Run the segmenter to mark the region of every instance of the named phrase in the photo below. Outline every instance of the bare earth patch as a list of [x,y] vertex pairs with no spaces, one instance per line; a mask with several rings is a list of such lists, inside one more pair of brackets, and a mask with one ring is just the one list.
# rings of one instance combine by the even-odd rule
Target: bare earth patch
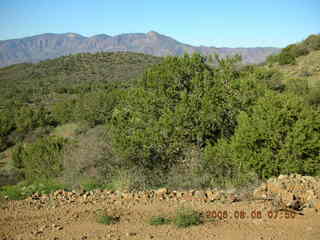
[[[288,205],[279,207],[276,198],[254,199],[220,195],[209,199],[208,194],[200,191],[186,191],[184,195],[178,192],[169,192],[166,188],[154,192],[123,193],[97,190],[92,192],[82,193],[58,191],[48,196],[35,195],[23,201],[9,201],[2,204],[0,210],[0,240],[19,240],[48,239],[52,240],[115,239],[194,239],[281,240],[311,240],[320,239],[320,205],[304,206],[300,209],[296,210]],[[189,208],[201,213],[202,224],[184,228],[178,228],[172,221],[162,225],[150,225],[150,219],[155,216],[161,216],[167,219],[173,219],[177,209],[182,207]],[[282,176],[277,180],[269,181],[269,186],[266,191],[279,191],[283,196],[283,189],[278,190],[274,187],[278,182],[282,187],[284,182],[289,183],[289,177]],[[112,216],[117,220],[110,224],[104,224],[98,221],[98,216]],[[293,177],[291,182],[303,179],[307,185],[314,179],[299,177]],[[318,181],[311,186],[315,190],[314,198],[317,199],[318,193],[314,187]],[[289,190],[299,199],[298,195],[287,185]],[[261,193],[263,187],[258,188],[255,194]],[[287,195],[281,204],[286,204]]]

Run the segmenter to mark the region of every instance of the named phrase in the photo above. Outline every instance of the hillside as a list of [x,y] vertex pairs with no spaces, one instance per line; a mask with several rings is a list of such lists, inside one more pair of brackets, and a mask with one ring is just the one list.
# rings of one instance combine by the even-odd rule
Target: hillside
[[[19,143],[32,142],[42,137],[50,135],[67,136],[80,129],[80,123],[101,124],[105,121],[105,114],[110,111],[118,98],[121,90],[126,88],[149,67],[162,61],[162,58],[136,53],[101,53],[91,54],[87,53],[61,57],[56,59],[44,61],[36,64],[18,64],[0,69],[0,185],[15,182],[20,178],[13,177],[17,174],[12,165],[11,148]],[[55,128],[71,121],[76,123],[68,127]]]
[[193,46],[179,42],[174,39],[156,32],[152,31],[146,34],[142,33],[122,34],[113,37],[103,34],[96,35],[91,37],[85,37],[75,33],[57,34],[48,33],[24,38],[0,41],[0,66],[5,66],[18,63],[27,62],[36,62],[47,59],[55,58],[66,55],[78,53],[113,52],[123,51],[128,52],[135,52],[149,54],[156,56],[167,56],[169,55],[180,56],[186,53],[192,53],[197,52],[206,55],[217,53],[223,57],[237,54],[241,54],[245,63],[259,63],[264,61],[269,55],[279,52],[280,49],[268,47],[254,48],[222,48],[199,46],[201,47]]
[[316,87],[316,85],[320,83],[320,50],[316,50],[318,51],[313,51],[306,55],[297,57],[296,60],[295,64],[277,65],[272,65],[273,68],[279,71],[285,75],[287,79],[305,79],[307,80],[310,87]]
[[147,67],[160,62],[162,58],[136,53],[98,53],[94,54],[79,54],[61,57],[56,59],[44,61],[36,64],[18,64],[3,68],[0,68],[0,92],[1,104],[14,97],[20,99],[25,98],[24,102],[31,101],[35,96],[37,91],[48,94],[67,91],[68,88],[73,89],[79,87],[115,82],[127,82],[143,73]]
[[320,84],[320,34],[312,34],[302,41],[294,44],[291,44],[282,50],[277,54],[269,56],[264,64],[266,68],[275,73],[277,72],[280,74],[275,74],[280,81],[297,93],[304,93],[308,92],[306,98],[313,102],[319,102]]
[[320,174],[319,116],[320,92],[310,88],[301,88],[303,81],[296,85],[291,84],[291,72],[307,66],[312,75],[317,74],[317,64],[318,50],[308,47],[308,53],[294,57],[294,62],[287,64],[277,61],[282,58],[283,52],[271,57],[274,61],[259,65],[242,66],[238,57],[226,58],[216,57],[212,62],[204,56],[197,54],[162,58],[144,54],[123,52],[113,53],[81,53],[44,61],[36,64],[17,64],[0,69],[0,163],[2,167],[0,174],[1,186],[23,180],[20,185],[0,188],[0,195],[11,194],[12,198],[22,198],[28,195],[23,189],[27,186],[45,182],[49,189],[61,184],[67,188],[104,188],[130,190],[148,189],[163,186],[178,189],[212,188],[242,187],[257,183],[273,176],[295,173],[316,176]]

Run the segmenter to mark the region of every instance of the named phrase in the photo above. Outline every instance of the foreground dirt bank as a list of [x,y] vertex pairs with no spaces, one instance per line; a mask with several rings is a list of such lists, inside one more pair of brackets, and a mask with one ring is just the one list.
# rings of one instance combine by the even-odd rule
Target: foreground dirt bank
[[[220,191],[199,191],[177,192],[161,189],[156,191],[129,193],[104,191],[84,192],[70,192],[58,191],[50,195],[34,194],[31,198],[21,201],[7,201],[0,209],[0,240],[15,240],[50,239],[54,240],[65,239],[155,239],[225,239],[293,240],[298,239],[314,240],[320,239],[320,213],[317,203],[319,193],[317,189],[318,179],[295,176],[288,177],[283,176],[272,180],[258,188],[254,192],[244,195],[233,193],[226,194]],[[187,228],[178,228],[173,224],[157,226],[150,226],[149,219],[153,216],[161,216],[173,218],[177,209],[182,207],[188,207],[202,213],[203,224]],[[110,225],[97,223],[97,217],[102,214],[116,216],[120,221]],[[297,192],[288,184],[295,182]]]

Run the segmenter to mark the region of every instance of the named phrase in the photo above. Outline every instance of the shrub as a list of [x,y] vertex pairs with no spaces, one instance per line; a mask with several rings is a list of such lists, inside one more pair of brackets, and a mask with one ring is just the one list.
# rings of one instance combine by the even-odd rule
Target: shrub
[[305,97],[308,95],[310,89],[309,87],[308,80],[306,79],[289,79],[286,84],[286,90],[290,92],[292,92],[298,95]]
[[320,34],[312,34],[314,35],[310,35],[304,42],[304,43],[309,49],[316,50],[320,50]]
[[97,221],[98,223],[108,225],[117,223],[120,220],[116,217],[107,215],[101,215],[103,216],[99,216]]
[[226,188],[231,187],[241,187],[251,185],[255,183],[257,179],[257,176],[252,169],[249,169],[245,166],[240,164],[235,157],[236,153],[227,139],[220,139],[217,144],[213,145],[208,145],[204,150],[201,169],[200,171],[201,175],[209,175],[210,177],[207,184],[212,187]]
[[194,225],[198,225],[202,223],[200,215],[201,214],[191,209],[182,207],[184,208],[178,208],[174,221],[175,225],[180,228],[184,228],[189,227]]
[[55,124],[49,113],[44,107],[40,106],[36,108],[26,105],[27,106],[23,106],[16,112],[15,121],[15,125],[17,126],[17,130],[20,132],[26,132],[30,130],[34,129],[38,127],[43,127],[49,125],[53,125]]
[[245,171],[252,170],[261,178],[267,178],[281,174],[298,173],[306,175],[316,175],[320,173],[320,157],[319,153],[320,149],[320,127],[319,112],[307,105],[303,99],[291,93],[281,94],[270,93],[265,97],[260,98],[255,106],[252,107],[252,111],[247,113],[243,112],[238,117],[239,124],[234,135],[229,142],[221,141],[213,150],[208,152],[209,157],[213,159],[220,159],[226,164],[236,164],[240,171]]
[[4,109],[5,110],[0,110],[0,152],[4,150],[10,146],[10,144],[8,140],[8,135],[15,129],[14,114],[10,110]]
[[22,168],[25,175],[28,180],[32,180],[40,178],[49,178],[56,177],[60,175],[62,170],[62,152],[63,148],[66,143],[66,140],[62,138],[48,136],[50,137],[43,137],[39,139],[34,143],[30,144],[19,145],[13,153],[13,161],[16,167]]
[[111,185],[105,184],[100,180],[96,178],[92,178],[84,181],[80,184],[83,190],[88,191],[90,191],[98,189],[109,189]]
[[5,197],[5,196],[10,200],[21,200],[25,198],[27,198],[26,197],[21,190],[21,188],[19,186],[15,185],[11,186],[4,186],[0,188],[0,195]]
[[29,196],[33,194],[33,193],[48,194],[49,194],[58,190],[64,189],[65,191],[66,187],[65,185],[58,182],[57,180],[53,179],[48,179],[44,178],[46,179],[38,179],[30,184],[28,183],[30,182],[26,182],[25,187],[23,184],[22,190],[24,195]]
[[171,220],[167,218],[159,216],[154,216],[149,220],[149,224],[152,225],[163,225],[171,223]]
[[105,130],[104,126],[96,126],[77,136],[76,141],[72,141],[63,152],[63,171],[62,173],[64,182],[71,186],[76,186],[82,183],[92,185],[92,187],[96,184],[103,184],[111,181],[115,171],[118,167],[118,159],[112,154],[112,148],[109,144],[110,140],[105,138]]
[[258,80],[261,81],[266,84],[269,88],[274,90],[283,91],[285,87],[283,83],[282,83],[284,78],[283,74],[280,72],[276,70],[264,68],[265,67],[259,67],[261,68],[256,68],[254,72],[253,70],[254,77]]
[[67,123],[72,121],[76,120],[75,114],[77,107],[76,109],[77,98],[71,98],[69,99],[63,99],[56,102],[52,107],[52,115],[55,121],[56,121],[61,124]]
[[48,194],[60,189],[65,189],[65,185],[56,182],[55,180],[51,179],[38,179],[38,180],[30,184],[29,182],[21,182],[20,184],[14,185],[4,186],[0,188],[0,195],[2,196],[6,196],[11,200],[22,200],[35,193],[46,194]]
[[253,78],[242,78],[235,66],[234,59],[219,60],[219,67],[213,69],[206,64],[206,58],[199,55],[187,56],[182,57],[167,57],[163,63],[152,68],[144,74],[143,78],[139,80],[136,86],[128,90],[114,110],[111,122],[113,145],[123,160],[123,165],[129,168],[135,166],[149,170],[156,169],[168,170],[184,157],[185,149],[193,145],[201,148],[209,142],[213,143],[222,137],[230,137],[233,133],[239,109],[244,109],[255,101],[256,97],[261,92]]
[[318,106],[318,109],[320,109],[319,106],[320,108],[320,82],[318,82],[315,86],[310,89],[309,93],[305,96],[307,100],[308,103],[312,105]]
[[286,52],[281,52],[278,57],[278,61],[280,65],[293,64],[297,63],[296,62],[295,57],[292,53]]
[[15,124],[13,120],[14,118],[14,113],[10,111],[5,109],[0,111],[0,136],[6,136],[15,128]]

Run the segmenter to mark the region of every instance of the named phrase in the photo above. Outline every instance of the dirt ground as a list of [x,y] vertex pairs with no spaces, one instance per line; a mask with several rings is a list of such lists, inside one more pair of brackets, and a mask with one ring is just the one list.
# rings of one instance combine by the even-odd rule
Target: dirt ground
[[[141,240],[146,239],[189,239],[252,240],[315,240],[320,239],[320,211],[313,208],[306,208],[301,211],[301,215],[283,211],[276,212],[269,200],[254,200],[229,203],[179,200],[164,200],[158,199],[142,200],[112,199],[97,196],[93,201],[72,201],[66,204],[61,204],[56,200],[50,200],[43,202],[36,200],[10,201],[2,205],[0,209],[0,240],[19,240],[48,239],[52,240],[121,239]],[[149,225],[149,219],[153,216],[173,217],[177,208],[183,207],[189,207],[202,213],[204,220],[203,224],[186,228],[178,228],[173,224],[155,226]],[[119,222],[109,225],[97,223],[97,216],[102,213],[119,217]],[[220,219],[212,218],[219,215]]]

